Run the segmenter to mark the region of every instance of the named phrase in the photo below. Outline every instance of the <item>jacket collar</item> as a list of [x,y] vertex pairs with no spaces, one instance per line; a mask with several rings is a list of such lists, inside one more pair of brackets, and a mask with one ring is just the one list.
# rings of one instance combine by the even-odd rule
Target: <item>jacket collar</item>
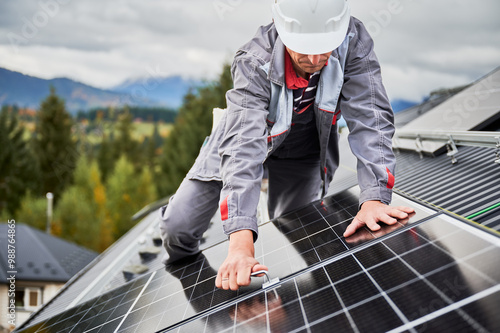
[[268,75],[268,79],[272,82],[278,85],[283,86],[285,83],[285,57],[284,57],[286,50],[284,45],[279,36],[278,36],[275,43],[271,56],[269,67]]

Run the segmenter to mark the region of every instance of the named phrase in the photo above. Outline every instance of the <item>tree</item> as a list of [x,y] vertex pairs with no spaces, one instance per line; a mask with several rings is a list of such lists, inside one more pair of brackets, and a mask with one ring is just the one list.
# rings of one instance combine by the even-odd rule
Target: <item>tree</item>
[[6,107],[0,111],[0,210],[0,214],[4,213],[12,216],[19,207],[22,199],[26,192],[35,188],[38,178],[38,172],[35,158],[28,146],[27,142],[23,138],[24,130],[19,124],[17,116]]
[[55,223],[60,231],[59,236],[76,243],[92,249],[96,248],[98,243],[99,227],[99,221],[96,221],[95,206],[93,202],[93,190],[90,184],[90,167],[86,157],[82,155],[78,160],[74,175],[74,179],[73,184],[64,191],[56,208],[55,215]]
[[232,81],[230,71],[230,67],[227,63],[217,81],[198,89],[197,94],[190,92],[185,96],[183,104],[180,109],[179,114],[169,135],[164,142],[162,155],[160,159],[160,171],[157,177],[159,179],[158,186],[159,194],[164,197],[174,193],[182,180],[193,164],[206,137],[210,133],[212,125],[212,112],[213,108],[218,107],[225,108],[226,105],[225,96],[226,91],[232,88]]
[[116,161],[120,156],[124,155],[133,163],[136,168],[136,171],[140,169],[142,160],[140,158],[139,146],[138,142],[134,139],[132,135],[134,128],[132,116],[127,108],[123,113],[118,116],[118,121],[116,125],[116,137],[113,141],[113,148],[114,160]]
[[148,165],[153,173],[157,164],[158,155],[158,151],[162,144],[163,140],[159,132],[158,125],[155,121],[151,136],[145,138],[142,144],[142,149],[144,153],[144,157],[146,161],[145,164]]
[[129,230],[133,225],[131,218],[138,210],[137,206],[132,197],[134,192],[137,190],[136,182],[136,178],[133,165],[127,160],[126,156],[122,156],[116,163],[114,171],[109,177],[107,183],[107,190],[108,198],[106,207],[113,225],[113,238],[117,239]]
[[47,222],[47,200],[45,197],[37,196],[33,196],[29,190],[22,200],[20,206],[16,212],[15,217],[15,221],[25,223],[35,228],[45,231]]
[[112,143],[108,138],[106,134],[103,134],[102,139],[97,155],[97,159],[101,175],[101,179],[104,183],[108,176],[112,171],[114,166],[115,161],[112,152]]
[[122,156],[117,162],[114,170],[108,179],[107,184],[107,198],[106,209],[113,224],[114,237],[115,241],[133,227],[135,222],[130,218],[146,205],[156,200],[157,197],[151,173],[147,167],[143,168],[138,178],[132,164],[128,160],[126,156]]
[[153,181],[153,177],[152,173],[148,167],[144,167],[138,180],[137,189],[133,196],[133,201],[137,203],[137,208],[138,208],[136,212],[141,209],[145,206],[157,200],[158,200],[157,193],[155,185]]
[[41,193],[44,194],[48,192],[53,192],[56,201],[64,189],[71,181],[76,162],[79,155],[76,149],[76,144],[72,137],[72,120],[65,107],[64,101],[56,95],[55,89],[51,86],[50,94],[41,104],[40,110],[37,114],[37,120],[33,145],[35,154],[40,167],[41,177]]
[[64,191],[56,208],[54,225],[54,230],[58,230],[58,235],[66,239],[96,251],[102,251],[113,242],[112,231],[105,208],[106,202],[106,195],[104,187],[101,180],[99,169],[96,162],[89,163],[86,156],[81,156],[77,164],[74,174],[74,179],[73,184]]

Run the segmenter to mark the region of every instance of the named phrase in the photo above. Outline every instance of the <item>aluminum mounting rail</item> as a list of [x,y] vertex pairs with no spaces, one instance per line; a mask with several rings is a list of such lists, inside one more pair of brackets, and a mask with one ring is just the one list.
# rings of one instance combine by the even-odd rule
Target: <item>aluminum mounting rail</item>
[[441,142],[447,144],[448,153],[447,155],[451,157],[452,163],[456,163],[455,155],[458,151],[456,147],[457,145],[468,146],[474,146],[496,148],[495,154],[496,156],[495,163],[500,164],[500,132],[465,131],[447,131],[425,130],[396,130],[394,141],[394,148],[398,148],[397,145],[398,139],[404,139],[415,140],[416,150],[421,153],[422,142],[425,141]]
[[477,146],[495,148],[500,148],[500,132],[463,131],[445,131],[423,130],[396,130],[395,137],[401,139],[406,139],[426,141],[431,141],[448,143],[451,138],[456,145]]

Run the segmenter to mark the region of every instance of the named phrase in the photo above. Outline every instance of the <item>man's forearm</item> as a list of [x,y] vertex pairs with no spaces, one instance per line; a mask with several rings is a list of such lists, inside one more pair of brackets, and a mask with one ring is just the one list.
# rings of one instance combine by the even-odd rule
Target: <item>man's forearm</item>
[[248,255],[254,257],[253,231],[246,229],[231,233],[229,237],[229,253],[234,252],[243,252]]

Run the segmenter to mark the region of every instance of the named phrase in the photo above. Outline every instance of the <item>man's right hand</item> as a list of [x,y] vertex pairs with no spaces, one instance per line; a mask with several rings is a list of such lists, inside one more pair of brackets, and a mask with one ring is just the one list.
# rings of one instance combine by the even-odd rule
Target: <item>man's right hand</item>
[[251,230],[241,230],[230,234],[228,255],[219,269],[215,283],[217,288],[228,290],[228,289],[235,290],[242,286],[246,286],[250,284],[250,277],[251,273],[261,270],[269,270],[266,266],[260,264],[254,257],[254,253],[253,234]]

